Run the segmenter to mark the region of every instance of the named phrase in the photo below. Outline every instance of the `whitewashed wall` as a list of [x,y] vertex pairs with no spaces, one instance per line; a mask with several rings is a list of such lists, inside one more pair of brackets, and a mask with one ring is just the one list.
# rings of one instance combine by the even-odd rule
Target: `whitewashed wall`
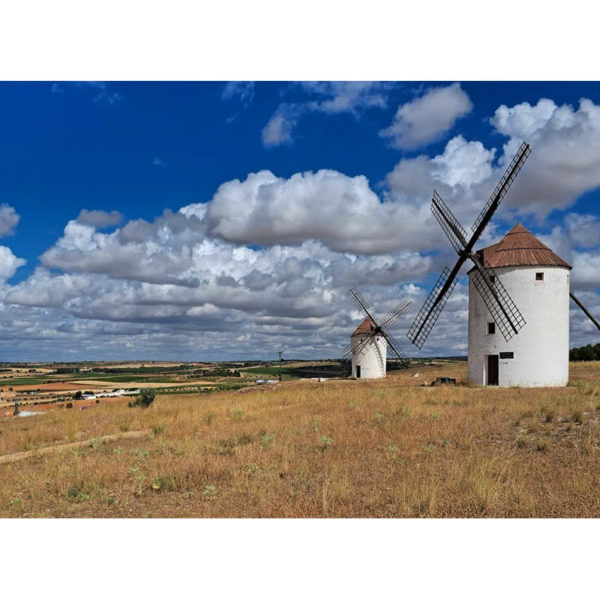
[[[526,325],[506,343],[497,325],[495,334],[488,334],[487,324],[493,320],[482,299],[473,284],[471,275],[469,279],[468,371],[469,380],[477,385],[487,383],[487,355],[503,352],[514,352],[514,359],[499,359],[499,386],[513,387],[566,386],[569,376],[569,304],[570,274],[569,269],[561,267],[523,267],[507,267],[494,269],[526,321]],[[544,281],[536,281],[536,272],[544,272]]]
[[354,350],[368,335],[356,335],[351,337],[352,355],[352,376],[356,378],[356,366],[360,365],[361,369],[361,379],[385,378],[386,374],[387,344],[386,340],[381,336],[375,336],[363,347],[359,353]]

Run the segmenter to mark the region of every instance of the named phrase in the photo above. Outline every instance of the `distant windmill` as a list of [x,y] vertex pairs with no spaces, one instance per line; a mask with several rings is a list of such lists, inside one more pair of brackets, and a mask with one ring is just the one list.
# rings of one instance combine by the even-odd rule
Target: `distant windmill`
[[351,336],[351,345],[344,354],[344,360],[351,358],[351,373],[356,378],[382,378],[386,376],[387,347],[389,347],[399,360],[402,368],[409,367],[409,360],[393,337],[387,329],[402,315],[407,312],[412,304],[412,300],[405,300],[393,310],[383,319],[378,319],[375,315],[373,309],[369,307],[360,293],[355,289],[350,289],[347,294],[352,298],[358,309],[365,314],[365,318]]

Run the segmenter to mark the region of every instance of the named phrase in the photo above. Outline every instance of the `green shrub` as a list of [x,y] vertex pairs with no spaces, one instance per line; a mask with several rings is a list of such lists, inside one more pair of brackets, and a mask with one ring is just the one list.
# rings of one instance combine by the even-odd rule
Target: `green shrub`
[[260,443],[263,448],[269,448],[273,442],[275,438],[275,433],[270,433],[263,432],[259,433],[259,439]]
[[131,407],[141,406],[143,408],[148,408],[153,402],[157,393],[153,389],[149,388],[145,388],[140,391],[140,395],[136,399],[135,401],[128,403],[128,406]]

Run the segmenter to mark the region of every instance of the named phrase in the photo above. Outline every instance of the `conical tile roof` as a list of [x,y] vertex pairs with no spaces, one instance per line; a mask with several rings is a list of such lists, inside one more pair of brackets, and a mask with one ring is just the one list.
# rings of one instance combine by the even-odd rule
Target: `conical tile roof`
[[351,336],[352,337],[359,335],[371,334],[376,328],[374,321],[368,316],[356,329]]
[[556,254],[518,222],[501,241],[477,252],[484,264],[492,267],[527,266],[556,266],[570,268],[572,267]]

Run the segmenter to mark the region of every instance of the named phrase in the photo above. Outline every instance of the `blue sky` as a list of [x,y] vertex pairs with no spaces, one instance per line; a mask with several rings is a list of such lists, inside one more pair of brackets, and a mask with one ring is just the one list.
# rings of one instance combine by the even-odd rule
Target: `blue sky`
[[[358,317],[343,292],[357,284],[383,313],[405,296],[414,297],[416,312],[433,279],[453,257],[428,209],[434,185],[468,228],[518,144],[525,137],[533,146],[533,155],[481,243],[493,242],[519,220],[573,265],[573,287],[596,314],[600,313],[600,86],[596,83],[427,82],[393,83],[134,83],[6,82],[0,84],[0,258],[0,321],[6,342],[0,346],[0,360],[268,358],[281,346],[291,355],[305,358],[339,356]],[[462,354],[466,352],[466,292],[460,285],[423,354]],[[572,344],[597,341],[595,333],[576,310],[572,311]],[[408,353],[415,353],[403,334],[415,311],[395,331]]]

